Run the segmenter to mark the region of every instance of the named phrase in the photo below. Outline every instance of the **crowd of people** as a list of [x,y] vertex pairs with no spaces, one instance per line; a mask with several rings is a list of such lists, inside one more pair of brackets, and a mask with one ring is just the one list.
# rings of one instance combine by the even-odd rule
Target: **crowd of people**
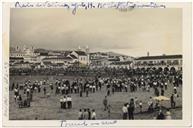
[[[117,93],[123,92],[134,93],[140,90],[141,91],[148,92],[153,91],[154,95],[149,98],[147,111],[152,113],[155,109],[160,108],[160,104],[157,100],[154,104],[153,96],[159,97],[157,96],[165,96],[165,92],[168,90],[168,86],[173,86],[173,92],[171,92],[170,100],[171,104],[171,108],[176,108],[176,98],[179,97],[178,91],[178,87],[182,85],[182,71],[169,70],[163,69],[165,70],[155,69],[134,69],[126,70],[120,69],[125,75],[116,76],[112,74],[116,71],[108,69],[104,70],[110,74],[108,77],[104,77],[99,74],[96,74],[95,77],[84,77],[71,80],[65,79],[57,79],[50,81],[49,79],[45,80],[37,80],[33,81],[27,80],[23,83],[18,84],[13,82],[9,89],[14,90],[14,96],[15,100],[18,104],[19,108],[26,107],[30,107],[30,103],[33,101],[33,97],[34,93],[39,93],[43,92],[46,97],[49,97],[51,93],[55,95],[61,95],[61,98],[59,100],[61,109],[72,109],[72,99],[71,95],[75,94],[79,94],[79,97],[89,97],[89,94],[96,93],[103,88],[106,90],[106,95],[103,101],[104,111],[108,111],[110,117],[111,106],[108,102],[108,97]],[[139,112],[143,113],[143,107],[144,101],[135,97],[136,98],[131,98],[129,102],[124,104],[122,108],[123,115],[123,119],[134,119],[134,112],[136,108],[139,108]],[[94,109],[90,110],[91,109],[80,109],[79,114],[79,119],[96,119],[96,114]]]

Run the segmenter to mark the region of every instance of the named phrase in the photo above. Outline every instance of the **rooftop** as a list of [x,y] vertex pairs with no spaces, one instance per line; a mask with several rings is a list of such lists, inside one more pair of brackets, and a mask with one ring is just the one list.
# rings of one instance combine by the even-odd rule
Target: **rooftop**
[[23,60],[25,58],[21,57],[10,57],[10,59],[21,60],[22,59]]
[[182,55],[163,55],[161,56],[146,56],[137,58],[134,60],[149,60],[162,59],[175,59],[182,58]]
[[87,56],[85,52],[83,51],[75,51],[78,55],[85,56]]
[[77,59],[77,57],[71,54],[70,53],[70,57],[73,59]]
[[42,59],[44,60],[48,60],[59,59],[69,60],[73,59],[69,57],[59,56],[57,57],[52,57]]

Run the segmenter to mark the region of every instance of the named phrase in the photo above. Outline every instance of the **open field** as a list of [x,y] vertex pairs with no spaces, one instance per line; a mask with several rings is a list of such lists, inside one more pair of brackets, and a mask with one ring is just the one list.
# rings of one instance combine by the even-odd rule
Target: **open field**
[[[89,93],[89,97],[85,97],[85,95],[83,92],[83,97],[79,97],[79,94],[71,94],[72,98],[72,109],[62,110],[60,108],[60,104],[59,100],[61,96],[62,95],[55,95],[55,88],[53,92],[50,91],[52,90],[47,90],[52,94],[48,98],[43,94],[43,90],[39,93],[34,93],[33,96],[33,100],[31,103],[31,107],[29,108],[23,108],[19,109],[17,104],[15,103],[14,98],[14,92],[12,91],[9,92],[9,116],[10,120],[34,120],[37,116],[38,120],[74,120],[78,119],[78,113],[79,109],[84,108],[96,109],[95,110],[97,115],[97,119],[108,119],[108,115],[107,111],[104,111],[104,108],[102,102],[106,94],[106,89],[104,86],[101,91],[97,91],[96,93]],[[150,96],[153,96],[153,89],[151,89],[150,92],[145,92],[141,90],[137,90],[139,91],[133,93],[129,92],[117,92],[109,97],[108,96],[108,100],[111,106],[112,106],[110,119],[122,119],[122,107],[124,103],[128,102],[131,98],[138,97],[139,102],[141,99],[143,102],[143,111],[147,111],[147,102]],[[10,81],[10,86],[13,82],[18,83],[16,82],[21,83],[26,79],[30,79],[31,81],[36,80],[48,79],[51,81],[55,79],[55,77],[47,76],[11,76]],[[169,110],[171,111],[171,112],[172,119],[182,119],[182,87],[178,88],[179,97],[175,105],[179,108]],[[134,115],[135,119],[153,119],[154,116],[156,116],[156,112],[152,113],[139,113],[139,109],[137,108]],[[172,85],[168,85],[168,89],[165,93],[165,97],[170,97],[172,90],[173,92],[173,87]],[[168,101],[164,101],[162,105],[169,108],[170,106],[170,102]],[[72,79],[74,79],[72,77],[62,76],[57,76],[57,78]],[[22,90],[20,94],[23,94]]]

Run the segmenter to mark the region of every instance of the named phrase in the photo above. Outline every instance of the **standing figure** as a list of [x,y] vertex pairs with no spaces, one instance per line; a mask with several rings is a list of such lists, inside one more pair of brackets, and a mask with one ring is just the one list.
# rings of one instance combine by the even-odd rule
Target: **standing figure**
[[159,113],[157,117],[158,120],[164,120],[165,119],[165,115],[163,113],[161,109],[160,109]]
[[64,106],[63,97],[60,98],[61,109],[65,108],[62,106]]
[[139,103],[140,113],[142,113],[142,106],[143,104],[141,100]]
[[67,108],[70,109],[72,108],[72,100],[71,96],[67,96]]
[[134,118],[134,111],[135,107],[134,105],[134,101],[133,97],[130,101],[128,108],[129,119],[133,120]]
[[106,111],[108,102],[107,97],[106,95],[103,101],[104,109],[104,111]]
[[78,120],[82,120],[83,118],[83,114],[81,109],[80,108],[78,115]]
[[96,114],[94,109],[93,108],[91,118],[92,120],[96,120]]
[[46,94],[46,87],[43,88],[44,94],[45,96]]
[[124,104],[122,108],[123,116],[123,120],[126,120],[127,118],[128,111],[127,104]]
[[87,109],[88,115],[88,120],[91,120],[91,112],[89,108]]
[[175,108],[176,102],[175,104],[174,95],[173,93],[170,98],[171,108]]
[[63,109],[66,109],[67,107],[67,100],[66,96],[64,96],[63,101]]

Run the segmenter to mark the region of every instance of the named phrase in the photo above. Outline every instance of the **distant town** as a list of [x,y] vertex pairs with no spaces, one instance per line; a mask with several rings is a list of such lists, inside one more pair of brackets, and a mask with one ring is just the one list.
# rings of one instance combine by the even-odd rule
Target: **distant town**
[[165,54],[158,56],[150,56],[150,54],[148,51],[146,56],[138,57],[136,58],[131,56],[123,55],[118,53],[112,52],[90,52],[89,47],[87,46],[83,48],[79,47],[77,49],[73,50],[68,50],[64,51],[58,50],[50,50],[39,48],[30,47],[22,46],[17,46],[15,47],[10,47],[10,68],[18,69],[20,68],[24,69],[25,68],[36,68],[34,69],[43,68],[62,68],[64,69],[69,67],[70,66],[77,66],[81,67],[88,66],[92,68],[98,67],[119,68],[128,68],[126,69],[135,68],[151,68],[149,67],[160,68],[165,67],[170,68],[174,68],[177,70],[182,70],[182,55],[165,55]]

